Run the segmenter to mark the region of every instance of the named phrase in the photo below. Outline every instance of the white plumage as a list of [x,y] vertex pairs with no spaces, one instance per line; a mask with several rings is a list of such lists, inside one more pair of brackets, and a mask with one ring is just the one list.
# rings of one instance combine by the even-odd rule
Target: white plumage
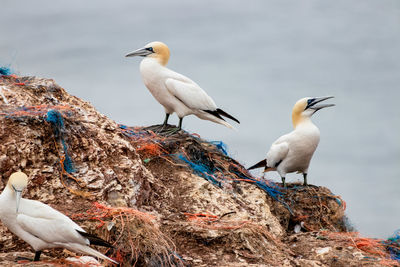
[[319,143],[320,137],[319,129],[310,121],[300,123],[296,128],[296,129],[290,133],[281,137],[271,145],[271,147],[267,154],[266,159],[268,163],[268,167],[274,167],[277,165],[276,169],[281,177],[285,177],[286,173],[296,172],[307,173],[311,158]]
[[213,100],[200,86],[190,79],[165,67],[169,58],[169,50],[167,46],[160,42],[152,42],[143,48],[128,54],[127,57],[134,56],[145,56],[140,65],[140,72],[144,83],[154,97],[160,104],[164,106],[166,117],[164,123],[164,127],[167,123],[169,115],[175,112],[180,120],[179,129],[181,126],[183,117],[193,114],[202,119],[208,120],[233,128],[222,116],[229,118],[239,123],[239,121],[227,113],[218,108]]
[[285,186],[285,178],[287,173],[296,172],[303,173],[304,179],[304,185],[307,185],[307,175],[310,162],[313,155],[320,141],[320,130],[311,122],[311,116],[317,111],[326,107],[333,106],[333,104],[317,105],[320,102],[333,97],[321,97],[317,98],[303,98],[296,103],[293,109],[292,116],[293,124],[295,129],[291,132],[278,138],[271,146],[267,154],[266,158],[248,169],[252,169],[264,167],[265,172],[274,170],[278,172],[282,179],[283,186]]
[[195,83],[189,79],[183,80],[184,79],[179,80],[175,72],[169,70],[169,77],[165,81],[165,85],[169,93],[173,96],[178,99],[182,102],[188,107],[192,110],[196,110],[200,111],[205,110],[216,110],[217,107],[214,101],[208,96],[206,92],[202,89]]
[[94,238],[102,243],[102,245],[109,245],[107,242],[88,234],[78,225],[65,215],[45,204],[38,201],[21,198],[22,190],[27,186],[27,178],[25,174],[21,172],[17,172],[10,176],[9,182],[3,191],[0,196],[0,218],[3,224],[12,232],[31,245],[36,253],[35,260],[39,260],[41,251],[45,249],[61,247],[79,253],[87,254],[116,263],[115,261],[88,246],[91,243],[89,239]]

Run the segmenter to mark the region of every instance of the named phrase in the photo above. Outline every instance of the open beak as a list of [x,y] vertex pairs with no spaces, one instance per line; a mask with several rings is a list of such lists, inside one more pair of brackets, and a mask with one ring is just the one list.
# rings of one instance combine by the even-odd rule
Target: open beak
[[129,57],[140,56],[144,57],[148,55],[153,53],[153,51],[148,48],[141,48],[139,49],[127,54],[125,57]]
[[312,109],[316,111],[317,111],[324,108],[328,107],[335,106],[335,104],[317,104],[328,99],[334,98],[334,96],[327,96],[325,97],[316,97],[312,102],[307,105],[306,109]]
[[18,213],[19,210],[19,206],[22,195],[22,191],[15,190],[16,194],[16,212]]

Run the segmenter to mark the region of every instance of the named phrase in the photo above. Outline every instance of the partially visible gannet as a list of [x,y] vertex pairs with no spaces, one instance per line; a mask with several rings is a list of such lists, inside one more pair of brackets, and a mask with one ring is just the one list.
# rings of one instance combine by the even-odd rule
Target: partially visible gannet
[[333,96],[329,96],[325,97],[304,98],[299,100],[294,106],[292,113],[292,119],[294,130],[288,134],[282,136],[273,143],[270,148],[265,159],[247,169],[249,170],[264,167],[264,172],[273,171],[277,171],[281,177],[283,185],[285,187],[285,174],[294,172],[303,173],[304,181],[304,185],[307,185],[307,175],[310,161],[320,141],[320,130],[311,122],[311,116],[317,111],[323,108],[334,106],[334,104],[316,104],[328,99],[333,98]]
[[35,251],[35,256],[34,261],[39,261],[42,250],[50,248],[64,248],[79,253],[88,254],[117,264],[117,262],[88,246],[91,244],[109,247],[113,247],[109,243],[93,235],[87,233],[69,218],[51,207],[38,201],[21,198],[23,190],[27,187],[28,179],[27,175],[22,172],[16,172],[11,175],[7,184],[0,196],[0,218],[4,225],[12,232],[26,242],[30,244]]
[[154,97],[160,104],[164,106],[166,115],[163,126],[166,126],[170,115],[175,112],[179,118],[179,125],[178,129],[180,130],[182,126],[182,121],[185,116],[193,114],[202,119],[211,121],[233,128],[230,124],[225,121],[224,117],[228,118],[238,123],[238,120],[223,110],[219,109],[211,97],[197,84],[190,79],[165,67],[167,65],[170,55],[169,47],[161,42],[151,42],[144,47],[126,55],[126,57],[140,56],[144,57],[140,64],[140,71],[144,83]]

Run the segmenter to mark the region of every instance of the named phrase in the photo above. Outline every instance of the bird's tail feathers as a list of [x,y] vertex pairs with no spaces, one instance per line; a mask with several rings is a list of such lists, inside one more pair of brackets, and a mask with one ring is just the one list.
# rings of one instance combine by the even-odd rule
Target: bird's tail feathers
[[264,159],[254,165],[246,169],[249,170],[265,167],[264,168],[268,167],[267,166],[267,161],[268,160]]
[[113,248],[113,246],[108,242],[92,234],[91,234],[77,230],[76,230],[78,233],[89,240],[91,245],[96,245],[111,248]]
[[73,245],[69,246],[67,246],[70,250],[84,254],[88,254],[102,259],[105,260],[107,260],[116,264],[120,264],[119,263],[106,256],[100,252],[86,245],[85,245],[74,243]]
[[215,115],[216,111],[212,112],[206,111],[200,111],[196,113],[195,114],[195,115],[202,119],[212,121],[219,124],[223,125],[231,129],[232,129],[236,130],[232,125],[227,122],[218,114],[217,114],[218,116]]
[[263,172],[265,173],[271,171],[276,171],[276,168],[270,167],[266,167]]
[[218,123],[223,125],[229,128],[237,131],[237,129],[227,122],[223,120],[222,120],[219,122]]

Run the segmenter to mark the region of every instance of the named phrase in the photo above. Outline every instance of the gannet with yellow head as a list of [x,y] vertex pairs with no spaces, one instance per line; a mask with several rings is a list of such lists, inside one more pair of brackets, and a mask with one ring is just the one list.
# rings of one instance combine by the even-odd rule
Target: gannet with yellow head
[[180,130],[182,126],[182,121],[185,116],[193,114],[202,119],[211,121],[233,128],[223,117],[233,120],[239,124],[238,120],[223,110],[219,109],[211,97],[197,84],[190,79],[178,73],[166,68],[170,56],[170,52],[168,46],[161,42],[151,42],[144,47],[126,55],[126,57],[140,56],[144,57],[140,65],[140,72],[144,83],[156,100],[164,107],[166,115],[163,126],[167,125],[168,119],[171,114],[175,112],[179,118],[179,125],[178,129]]
[[27,187],[28,182],[28,178],[26,174],[22,172],[15,172],[10,177],[6,186],[0,196],[0,219],[5,226],[13,233],[31,245],[35,252],[35,256],[34,261],[39,261],[42,250],[52,248],[64,248],[79,253],[88,254],[117,264],[117,262],[97,251],[89,247],[90,244],[112,247],[109,243],[93,235],[89,234],[65,215],[45,204],[38,201],[21,198],[23,190]]
[[304,181],[304,185],[307,185],[307,175],[310,162],[313,155],[320,141],[320,130],[311,122],[311,116],[317,111],[323,108],[334,106],[334,104],[317,104],[323,101],[334,97],[332,95],[327,97],[309,97],[300,99],[294,106],[292,112],[292,119],[294,130],[288,134],[282,136],[273,143],[270,148],[265,159],[247,169],[249,170],[264,167],[264,172],[273,171],[277,171],[281,177],[283,185],[285,187],[285,174],[294,172],[303,173]]

